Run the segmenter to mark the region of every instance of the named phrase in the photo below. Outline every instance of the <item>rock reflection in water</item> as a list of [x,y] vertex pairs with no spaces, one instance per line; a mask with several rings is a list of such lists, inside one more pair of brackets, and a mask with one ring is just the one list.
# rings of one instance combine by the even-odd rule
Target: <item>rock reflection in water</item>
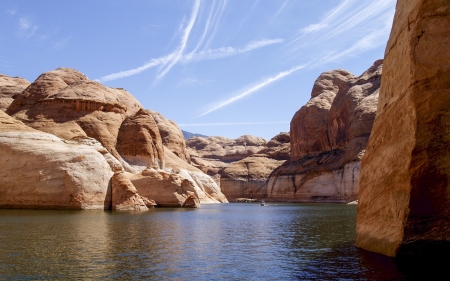
[[256,203],[244,204],[234,203],[217,205],[205,205],[199,209],[155,209],[145,212],[0,210],[0,280],[81,279],[134,280],[140,279],[161,280],[318,280],[334,279],[359,280],[400,280],[405,278],[406,270],[399,271],[394,259],[372,254],[359,250],[354,246],[356,206],[308,204],[268,204],[263,208]]

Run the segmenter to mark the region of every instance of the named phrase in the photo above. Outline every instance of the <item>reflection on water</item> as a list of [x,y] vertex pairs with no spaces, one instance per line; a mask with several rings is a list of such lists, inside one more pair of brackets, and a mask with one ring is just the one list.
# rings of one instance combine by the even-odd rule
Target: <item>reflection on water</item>
[[404,278],[397,268],[393,259],[367,253],[354,247],[356,206],[307,204],[267,204],[264,208],[258,204],[232,203],[217,205],[205,205],[198,209],[153,209],[147,212],[0,210],[0,280],[78,279],[135,280],[140,279],[167,280],[337,280],[399,280]]

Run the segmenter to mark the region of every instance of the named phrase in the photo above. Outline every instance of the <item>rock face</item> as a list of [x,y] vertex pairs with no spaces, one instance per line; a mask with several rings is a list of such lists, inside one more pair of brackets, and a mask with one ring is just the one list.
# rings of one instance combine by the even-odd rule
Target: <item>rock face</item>
[[[177,126],[158,114],[158,124],[150,112],[145,111],[138,101],[125,90],[109,88],[89,79],[74,69],[61,68],[43,74],[22,92],[16,95],[6,111],[10,116],[2,112],[0,132],[0,152],[2,165],[0,184],[0,207],[33,208],[72,208],[91,209],[102,208],[118,210],[145,210],[152,205],[197,207],[201,203],[218,203],[227,201],[214,180],[189,164],[185,161],[188,156],[181,132]],[[180,152],[182,159],[163,146],[163,140],[172,150]],[[142,174],[150,169],[156,173]],[[170,164],[166,167],[165,162],[166,158]]]
[[377,115],[367,149],[362,161],[360,192],[358,210],[356,245],[365,249],[391,256],[406,254],[420,254],[447,249],[450,241],[450,152],[448,148],[450,144],[450,53],[447,48],[450,41],[450,2],[443,0],[398,0],[393,27],[385,54],[385,63]]
[[232,162],[238,161],[254,154],[266,147],[267,141],[262,138],[247,135],[245,135],[233,140],[223,137],[193,137],[186,142],[193,165],[197,167],[207,174],[212,176],[217,175]]
[[30,83],[26,79],[14,77],[10,77],[5,75],[0,75],[0,110],[5,111],[17,96],[23,92],[27,88]]
[[[122,89],[108,88],[97,82],[91,81],[81,73],[73,69],[61,68],[42,74],[20,95],[14,100],[7,110],[7,113],[22,121],[27,125],[36,129],[50,133],[65,139],[88,136],[97,140],[113,155],[121,161],[127,171],[133,171],[129,164],[123,160],[116,148],[119,133],[122,123],[126,119],[124,130],[121,135],[121,139],[126,138],[126,132],[135,133],[130,127],[130,123],[139,122],[139,117],[146,113],[138,101],[130,94]],[[131,159],[135,156],[140,160],[148,159],[149,165],[163,164],[163,152],[162,143],[158,142],[159,136],[158,130],[153,125],[153,132],[149,134],[155,136],[155,138],[140,136],[138,142],[146,141],[144,150],[134,150],[121,142],[121,148],[124,155]],[[151,121],[152,117],[148,115],[147,120]]]
[[156,123],[158,127],[161,137],[163,145],[166,147],[181,159],[186,161],[186,162],[190,163],[190,156],[186,148],[186,145],[182,131],[178,127],[175,122],[167,119],[159,113],[149,110],[146,111],[152,116]]
[[89,145],[75,141],[66,141],[50,134],[35,130],[12,118],[0,110],[0,166],[0,208],[30,208],[63,209],[108,209],[111,204],[111,197],[110,180],[114,173],[108,159],[109,153],[101,146]]
[[381,59],[360,76],[356,77],[347,71],[337,70],[323,73],[316,81],[313,88],[310,101],[295,114],[291,122],[290,139],[291,146],[290,159],[272,173],[268,179],[267,194],[267,200],[279,201],[318,202],[349,202],[357,199],[359,186],[360,160],[364,152],[372,127],[376,112],[382,68]]

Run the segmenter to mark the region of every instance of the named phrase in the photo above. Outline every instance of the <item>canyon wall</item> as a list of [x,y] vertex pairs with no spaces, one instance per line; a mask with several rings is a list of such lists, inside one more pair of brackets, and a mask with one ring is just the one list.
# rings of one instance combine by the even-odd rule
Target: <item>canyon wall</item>
[[316,202],[349,202],[357,199],[359,189],[360,161],[364,152],[372,127],[376,112],[383,63],[379,60],[358,78],[343,69],[322,73],[313,86],[310,100],[294,116],[291,122],[290,137],[291,150],[289,160],[273,171],[267,181],[266,200],[277,201]]
[[[17,84],[26,85],[25,81],[10,78],[1,80],[0,89],[4,93],[14,93],[13,98],[3,100],[7,107],[6,114],[2,112],[0,127],[0,151],[4,177],[0,177],[0,208],[58,208],[91,209],[144,210],[156,204],[162,206],[197,207],[202,203],[212,203],[227,202],[219,187],[212,179],[167,149],[163,144],[167,144],[174,150],[187,150],[182,141],[177,149],[170,138],[161,138],[161,134],[166,132],[131,94],[120,88],[108,88],[97,82],[89,80],[85,75],[73,69],[61,68],[43,74],[21,92]],[[20,161],[14,160],[15,156],[19,157]],[[165,165],[166,158],[170,165]],[[145,197],[151,194],[154,198]],[[7,83],[9,88],[5,89]]]
[[450,237],[450,110],[450,2],[446,0],[398,0],[392,31],[386,48],[382,81],[377,114],[371,135],[362,161],[357,226],[356,246],[390,256],[431,253],[429,257],[440,257],[433,251],[445,254],[449,247]]

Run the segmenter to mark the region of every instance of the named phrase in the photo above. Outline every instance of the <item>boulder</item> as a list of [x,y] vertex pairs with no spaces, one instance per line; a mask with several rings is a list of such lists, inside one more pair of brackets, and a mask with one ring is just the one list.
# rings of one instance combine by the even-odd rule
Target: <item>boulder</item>
[[138,211],[148,210],[147,204],[142,197],[138,194],[136,189],[124,172],[115,174],[112,178],[112,210],[126,210],[124,211],[133,210],[140,210]]
[[450,144],[450,55],[448,49],[450,38],[450,2],[443,0],[398,0],[392,31],[385,51],[384,70],[381,87],[377,114],[371,135],[362,161],[357,223],[356,246],[390,256],[415,255],[424,257],[425,262],[430,256],[435,262],[448,252],[450,239],[450,152],[448,148]]

